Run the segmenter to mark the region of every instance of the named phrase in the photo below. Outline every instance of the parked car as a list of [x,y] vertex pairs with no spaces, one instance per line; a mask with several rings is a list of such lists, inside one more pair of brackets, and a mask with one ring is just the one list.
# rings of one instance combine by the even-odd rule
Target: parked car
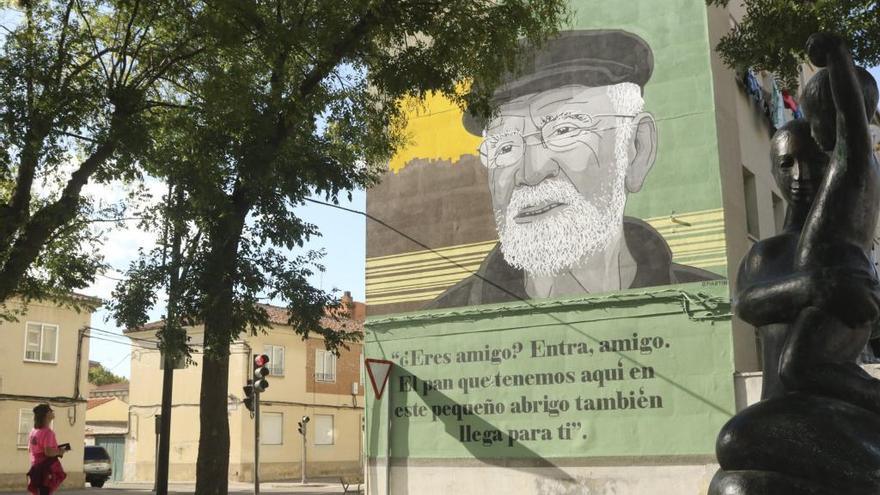
[[100,446],[85,446],[84,453],[84,470],[86,481],[93,487],[102,487],[107,479],[111,478],[112,472],[112,464],[110,456],[104,448]]

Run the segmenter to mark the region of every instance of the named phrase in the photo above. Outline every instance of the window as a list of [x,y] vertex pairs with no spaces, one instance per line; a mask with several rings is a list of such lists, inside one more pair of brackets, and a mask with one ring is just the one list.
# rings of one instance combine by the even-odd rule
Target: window
[[58,326],[38,323],[27,323],[26,327],[25,350],[24,360],[29,361],[57,363]]
[[321,382],[335,382],[336,376],[336,356],[332,353],[328,351],[320,349],[316,349],[315,368],[315,380]]
[[334,417],[331,415],[314,415],[314,441],[315,445],[334,445]]
[[772,203],[776,233],[781,233],[783,229],[785,218],[786,211],[785,202],[778,196],[774,193],[770,193],[772,194]]
[[28,437],[33,425],[33,414],[32,410],[26,408],[24,409],[19,409],[18,427],[16,445],[20,448],[28,448]]
[[283,445],[283,413],[261,412],[260,439],[261,445]]
[[270,376],[284,376],[284,346],[268,345],[264,345],[264,352],[269,358],[268,368],[270,372]]
[[757,192],[755,176],[745,168],[743,168],[743,180],[745,200],[745,208],[747,228],[747,232],[750,237],[756,240],[760,238],[758,210]]

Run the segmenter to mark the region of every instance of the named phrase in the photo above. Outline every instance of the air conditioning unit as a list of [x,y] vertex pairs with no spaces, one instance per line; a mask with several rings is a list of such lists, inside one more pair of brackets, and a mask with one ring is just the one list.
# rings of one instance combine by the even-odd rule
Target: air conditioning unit
[[357,395],[359,392],[359,383],[357,382],[353,382],[351,386],[351,394],[353,395]]

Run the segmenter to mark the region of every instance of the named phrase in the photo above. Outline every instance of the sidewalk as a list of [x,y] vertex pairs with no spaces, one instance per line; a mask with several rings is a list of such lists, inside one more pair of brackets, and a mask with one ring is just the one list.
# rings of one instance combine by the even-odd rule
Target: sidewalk
[[[341,484],[330,479],[321,479],[314,481],[309,481],[304,485],[297,481],[269,481],[261,482],[260,487],[261,493],[308,495],[329,494],[344,494]],[[153,484],[149,482],[112,482],[108,481],[102,489],[91,489],[87,488],[82,491],[76,489],[75,493],[98,493],[102,490],[112,490],[118,495],[122,493],[136,493],[145,494],[152,493]],[[170,482],[169,487],[169,493],[181,494],[188,493],[194,493],[195,487],[195,482]],[[253,493],[253,483],[234,482],[230,481],[228,493]],[[349,487],[348,494],[356,494],[357,485]]]

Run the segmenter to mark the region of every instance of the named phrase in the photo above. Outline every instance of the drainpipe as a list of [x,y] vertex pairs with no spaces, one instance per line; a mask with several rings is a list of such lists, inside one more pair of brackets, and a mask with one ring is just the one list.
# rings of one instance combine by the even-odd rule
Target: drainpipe
[[80,399],[80,376],[81,368],[82,346],[85,333],[88,327],[83,327],[78,330],[78,336],[77,351],[75,369],[75,377],[73,399]]
[[[88,327],[83,327],[78,330],[78,337],[75,370],[75,377],[73,397],[74,401],[80,399],[80,382],[81,364],[83,340]],[[68,410],[68,417],[69,423],[72,427],[76,423],[77,417],[77,407],[75,404],[72,408],[73,413],[71,417],[70,410]]]

